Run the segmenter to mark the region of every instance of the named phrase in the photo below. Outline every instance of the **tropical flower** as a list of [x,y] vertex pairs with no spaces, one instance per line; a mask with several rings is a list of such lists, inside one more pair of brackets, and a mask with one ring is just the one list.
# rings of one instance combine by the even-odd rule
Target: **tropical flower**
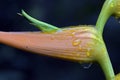
[[120,0],[106,0],[104,4],[99,17],[97,21],[96,26],[88,25],[71,26],[66,28],[59,28],[55,26],[49,24],[38,20],[30,16],[24,11],[22,9],[22,13],[21,15],[27,19],[35,26],[41,30],[41,32],[0,32],[0,42],[7,45],[24,50],[34,53],[53,57],[57,58],[64,59],[81,63],[98,62],[102,68],[104,73],[107,80],[119,80],[119,74],[116,76],[115,76],[110,59],[102,36],[104,26],[109,17],[112,15],[119,19],[120,15]]

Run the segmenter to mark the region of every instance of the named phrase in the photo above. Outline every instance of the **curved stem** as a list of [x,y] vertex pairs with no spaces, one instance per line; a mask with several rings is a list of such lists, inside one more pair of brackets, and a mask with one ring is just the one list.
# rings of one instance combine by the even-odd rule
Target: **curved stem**
[[106,80],[115,80],[115,76],[113,68],[108,54],[107,51],[104,51],[103,53],[104,55],[98,58],[98,61],[100,65],[101,66],[106,78]]
[[96,27],[100,33],[102,35],[105,24],[110,16],[113,14],[115,6],[114,8],[114,2],[113,1],[115,0],[106,0],[103,6],[100,14],[97,21],[96,26]]
[[[112,15],[117,18],[119,18],[120,16],[120,0],[106,0],[103,6],[100,14],[96,23],[96,27],[102,37],[103,30],[106,23],[110,16]],[[112,66],[111,62],[108,55],[107,50],[103,53],[105,53],[105,55],[98,59],[98,61],[101,66],[103,70],[107,80],[115,80],[115,76]]]
[[[113,68],[111,63],[110,58],[108,53],[104,42],[102,38],[101,40],[103,42],[98,43],[98,40],[97,42],[94,49],[95,49],[95,53],[94,51],[93,54],[92,54],[95,59],[100,65],[105,75],[106,79],[107,80],[115,80],[115,76]],[[101,34],[100,36],[102,36]]]

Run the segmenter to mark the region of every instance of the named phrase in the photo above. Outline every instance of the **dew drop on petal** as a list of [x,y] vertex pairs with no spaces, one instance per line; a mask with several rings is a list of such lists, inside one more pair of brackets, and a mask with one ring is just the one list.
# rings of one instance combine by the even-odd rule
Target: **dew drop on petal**
[[89,57],[90,57],[91,53],[90,55],[90,47],[86,53],[86,56]]
[[74,45],[72,46],[76,46],[80,44],[81,42],[81,40],[77,39],[75,40],[74,40],[72,44]]
[[89,69],[92,65],[92,63],[82,63],[81,66],[85,69]]
[[87,57],[90,57],[90,52],[88,52],[86,53]]
[[73,37],[75,34],[75,32],[72,32]]

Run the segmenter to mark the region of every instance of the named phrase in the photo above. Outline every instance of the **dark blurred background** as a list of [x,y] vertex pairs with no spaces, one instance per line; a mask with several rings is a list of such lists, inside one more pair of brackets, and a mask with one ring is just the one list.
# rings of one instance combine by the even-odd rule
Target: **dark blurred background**
[[[56,26],[61,27],[73,25],[77,25],[81,24],[86,25],[92,24],[90,25],[95,25],[97,19],[102,6],[104,0],[0,0],[0,31],[37,31],[39,30],[29,24],[29,23],[26,19],[16,14],[21,12],[21,9],[23,9],[28,13],[34,17],[40,20]],[[105,80],[104,74],[103,73],[99,65],[97,64],[92,64],[91,68],[86,69],[78,63],[75,63],[58,59],[56,59],[44,56],[38,55],[23,51],[7,46],[3,44],[0,44],[0,80]],[[104,30],[104,39],[106,43],[111,60],[116,74],[120,71],[120,54],[119,50],[120,46],[120,26],[119,21],[112,17],[111,17],[107,23]]]

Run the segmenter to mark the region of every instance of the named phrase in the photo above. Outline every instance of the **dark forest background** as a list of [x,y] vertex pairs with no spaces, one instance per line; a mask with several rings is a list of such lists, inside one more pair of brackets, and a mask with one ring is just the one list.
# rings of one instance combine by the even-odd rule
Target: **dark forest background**
[[[40,20],[59,27],[62,27],[74,25],[81,25],[79,24],[86,25],[95,25],[97,19],[102,6],[104,0],[0,0],[0,31],[38,31],[38,29],[29,24],[29,23],[26,19],[16,14],[21,12],[21,9],[23,9],[28,13],[34,17]],[[84,69],[79,63],[75,63],[58,59],[56,59],[44,56],[38,55],[23,51],[7,46],[3,44],[0,44],[0,80],[105,80],[105,78],[101,68],[98,64],[92,64],[92,66],[88,69]],[[120,43],[120,26],[119,21],[112,17],[111,17],[107,23],[104,30],[104,38],[113,66],[115,73],[116,73],[120,72]]]

